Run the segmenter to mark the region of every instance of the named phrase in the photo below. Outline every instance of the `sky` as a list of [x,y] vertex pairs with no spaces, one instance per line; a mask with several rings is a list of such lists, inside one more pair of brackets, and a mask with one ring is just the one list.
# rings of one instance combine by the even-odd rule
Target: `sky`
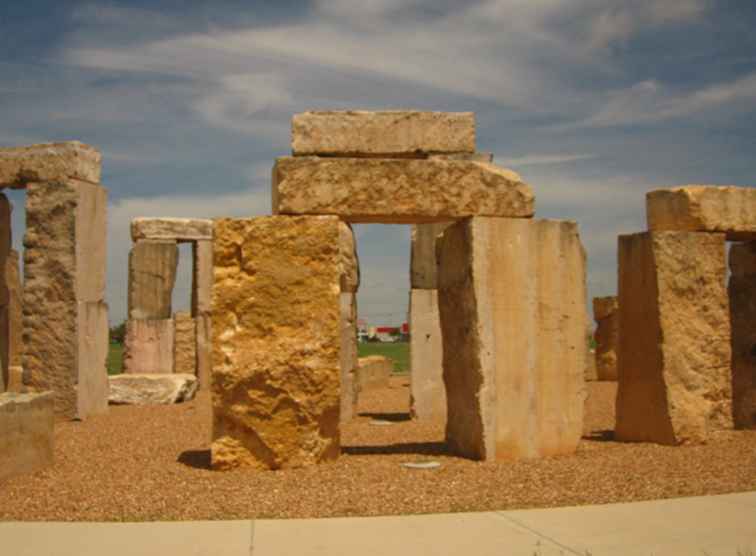
[[[537,217],[576,220],[588,255],[588,297],[615,294],[617,235],[645,230],[645,191],[688,183],[754,186],[756,173],[756,2],[700,0],[402,0],[222,1],[161,0],[95,2],[27,0],[0,4],[0,147],[78,139],[103,152],[103,184],[109,188],[107,297],[112,324],[126,318],[129,221],[137,216],[246,217],[270,214],[270,173],[275,157],[290,154],[290,115],[309,109],[410,109],[476,112],[478,150],[494,153],[494,162],[517,171],[535,191]],[[372,225],[356,227],[363,281],[358,299],[359,314],[373,324],[400,324],[406,315],[409,286],[409,227]],[[183,249],[173,309],[188,308],[190,255]],[[23,234],[23,192],[8,193],[14,204],[14,243],[19,249]]]

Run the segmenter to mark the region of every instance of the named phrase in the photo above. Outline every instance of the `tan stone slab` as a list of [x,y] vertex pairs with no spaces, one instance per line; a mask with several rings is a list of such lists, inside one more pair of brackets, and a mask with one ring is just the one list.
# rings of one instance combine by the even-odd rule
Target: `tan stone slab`
[[179,253],[176,241],[158,241],[144,240],[138,242],[133,246],[129,256],[128,313],[130,319],[166,319],[171,318],[172,314],[171,306],[173,289],[175,284]]
[[116,405],[165,405],[185,402],[194,399],[198,386],[197,376],[190,374],[177,374],[123,374],[109,377],[110,391],[109,403]]
[[124,346],[123,373],[150,374],[170,374],[174,372],[174,348],[175,324],[173,319],[128,319],[126,325],[126,332]]
[[416,224],[411,227],[410,276],[411,288],[432,290],[437,288],[436,238],[453,222],[441,222],[428,224]]
[[332,217],[279,217],[246,219],[220,219],[215,221],[213,305],[213,421],[212,464],[217,470],[244,467],[271,469],[297,467],[335,459],[339,456],[340,360],[340,315],[339,220]]
[[273,212],[277,214],[331,214],[353,223],[421,223],[447,221],[475,215],[518,217],[531,217],[534,211],[534,198],[531,188],[514,172],[491,164],[465,161],[339,158],[297,157],[284,157],[277,160],[273,175]]
[[107,249],[107,206],[108,202],[107,189],[101,186],[87,183],[80,183],[78,187],[79,198],[76,207],[76,231],[77,299],[81,302],[94,302],[103,301],[105,297]]
[[410,329],[410,412],[413,417],[422,420],[446,420],[446,394],[443,378],[443,349],[438,302],[438,292],[434,289],[411,289],[409,323]]
[[23,287],[20,274],[20,266],[19,253],[15,250],[11,250],[5,266],[6,270],[6,284],[9,294],[8,310],[9,314],[9,366],[22,366],[23,341],[22,333],[23,331],[23,318],[22,309]]
[[194,242],[192,247],[193,251],[192,305],[192,311],[193,315],[208,314],[211,310],[211,304],[213,273],[213,248],[212,241],[203,240]]
[[463,160],[481,162],[492,163],[494,159],[493,153],[489,152],[477,152],[473,153],[459,153],[437,154],[429,155],[428,158],[432,160]]
[[77,363],[78,367],[77,394],[77,417],[83,418],[88,416],[107,412],[108,406],[108,383],[107,360],[109,347],[108,307],[103,301],[97,302],[79,302],[78,307],[78,323],[77,327],[78,345],[78,352]]
[[11,393],[0,393],[0,481],[20,474],[34,472],[49,466],[53,463],[54,428],[53,399],[52,392],[23,394]]
[[356,294],[342,291],[340,295],[340,338],[341,342],[340,349],[341,391],[340,419],[342,423],[348,422],[353,418],[357,401],[358,388],[355,378],[358,366],[357,330],[356,325],[357,316]]
[[326,111],[295,114],[292,119],[292,150],[294,155],[359,156],[387,156],[422,157],[430,153],[471,153],[475,151],[475,115],[471,112],[451,113],[447,112],[393,111]]
[[394,365],[393,360],[388,357],[377,355],[358,357],[358,365],[356,375],[357,388],[359,392],[374,390],[388,387],[390,378]]
[[212,366],[212,317],[208,314],[200,314],[196,319],[196,353],[197,357],[196,361],[197,375],[199,384],[199,388],[204,389],[210,388],[211,384]]
[[0,188],[5,187],[21,188],[32,182],[55,182],[76,179],[93,183],[100,183],[101,155],[95,148],[77,141],[61,142],[9,148],[0,148]]
[[340,254],[340,264],[341,268],[340,277],[340,286],[342,293],[356,293],[359,287],[360,281],[360,270],[354,234],[350,225],[344,222],[340,222],[339,226]]
[[732,186],[691,185],[652,191],[646,194],[646,204],[648,229],[652,231],[692,231],[725,233],[728,240],[739,241],[756,239],[756,188]]
[[599,321],[615,315],[619,309],[618,296],[605,296],[603,297],[594,297],[592,301],[594,320],[598,322]]
[[8,382],[6,388],[7,392],[20,393],[25,391],[23,384],[23,368],[20,366],[16,366],[14,365],[9,367],[8,378]]
[[495,218],[471,218],[457,223],[446,230],[439,245],[439,306],[444,344],[455,348],[443,350],[444,381],[447,395],[447,442],[452,450],[467,457],[488,460],[513,460],[573,453],[582,434],[585,370],[587,346],[585,334],[587,324],[585,278],[585,256],[575,222]]
[[618,440],[652,442],[669,445],[703,442],[715,431],[732,428],[729,306],[725,283],[725,234],[682,232],[647,232],[619,237],[619,285],[620,329],[618,383],[615,436]]
[[177,312],[174,316],[175,331],[174,342],[174,373],[197,375],[197,354],[196,347],[197,341],[196,322],[189,312]]
[[728,288],[732,337],[732,390],[733,420],[735,428],[756,429],[756,328],[754,324],[756,320],[756,241],[732,245],[729,252],[730,275]]
[[614,296],[593,298],[593,306],[594,318],[597,324],[594,337],[596,343],[595,356],[596,379],[604,381],[617,381],[617,352],[619,348],[619,328],[620,324],[618,298]]
[[131,226],[131,235],[134,242],[142,240],[172,240],[180,242],[199,241],[213,241],[213,221],[209,219],[169,218],[154,218],[140,217],[132,219]]

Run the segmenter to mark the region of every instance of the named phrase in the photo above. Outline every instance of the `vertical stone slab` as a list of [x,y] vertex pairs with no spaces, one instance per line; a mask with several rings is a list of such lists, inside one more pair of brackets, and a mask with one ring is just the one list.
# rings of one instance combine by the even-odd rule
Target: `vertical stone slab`
[[77,413],[79,417],[106,412],[108,405],[109,387],[107,369],[107,362],[109,343],[109,333],[107,305],[103,302],[96,301],[80,303],[78,317],[78,356]]
[[652,442],[670,445],[705,441],[712,432],[732,427],[730,362],[731,358],[729,306],[725,283],[725,234],[685,232],[647,232],[619,237],[619,295],[620,329],[618,384],[615,437],[620,440]]
[[49,392],[24,394],[10,393],[0,394],[0,481],[16,475],[33,472],[49,466],[53,461],[54,428],[53,395]]
[[148,320],[144,319],[129,319],[127,323],[124,347],[124,359],[123,372],[139,374],[169,374],[174,372],[174,345],[175,327],[173,319]]
[[619,313],[618,300],[616,296],[608,296],[606,297],[598,297],[593,299],[593,307],[594,319],[597,324],[594,336],[596,344],[595,357],[596,379],[602,381],[617,381],[617,351],[619,347]]
[[412,289],[437,289],[436,239],[451,223],[446,221],[441,223],[421,224],[412,225],[411,234],[410,279]]
[[178,262],[178,249],[176,241],[166,240],[139,240],[132,248],[129,258],[128,307],[129,319],[168,319],[172,317],[171,302],[172,293],[175,282]]
[[220,219],[215,221],[213,305],[213,419],[212,466],[217,469],[244,467],[271,469],[297,467],[335,459],[339,456],[340,362],[340,277],[339,220],[333,217],[297,217],[275,216],[249,219]]
[[7,273],[7,263],[11,248],[11,219],[12,205],[4,194],[0,192],[0,393],[4,392],[9,382],[8,370],[10,363],[10,309],[9,304],[10,298]]
[[734,427],[742,429],[756,429],[756,325],[756,252],[756,242],[733,244],[730,249],[729,256],[730,277],[728,288],[732,334],[732,398]]
[[342,423],[350,421],[354,415],[359,389],[355,379],[358,366],[357,333],[356,322],[357,318],[356,297],[354,293],[342,293],[340,295],[340,337],[341,341],[340,350],[341,392],[340,419]]
[[576,449],[582,432],[585,363],[586,359],[585,256],[575,223],[557,221],[475,217],[457,223],[446,230],[439,244],[439,305],[444,342],[443,373],[447,396],[447,442],[456,453],[478,459],[513,460],[571,453]]
[[196,350],[197,333],[196,332],[196,322],[189,312],[177,312],[174,316],[175,329],[174,350],[174,372],[179,373],[195,375],[197,371],[196,366],[197,359]]
[[410,331],[410,383],[411,387],[410,408],[411,415],[418,419],[446,419],[446,394],[443,378],[443,348],[438,303],[438,290],[412,289],[410,295],[410,315],[409,319]]
[[196,332],[196,370],[199,387],[200,389],[210,388],[211,384],[212,364],[212,319],[210,314],[201,314],[195,318]]
[[22,307],[23,287],[21,279],[19,253],[15,250],[11,249],[6,264],[6,269],[5,273],[9,296],[8,306],[9,320],[9,364],[11,367],[16,366],[20,367],[22,364],[22,354],[23,350],[22,335],[23,328],[22,321],[23,317],[22,312]]
[[211,329],[212,325],[211,318],[213,267],[213,244],[211,240],[198,240],[193,243],[193,273],[192,296],[192,315],[195,319],[196,339],[195,343],[196,359],[195,366],[200,388],[209,388],[212,364],[211,357]]

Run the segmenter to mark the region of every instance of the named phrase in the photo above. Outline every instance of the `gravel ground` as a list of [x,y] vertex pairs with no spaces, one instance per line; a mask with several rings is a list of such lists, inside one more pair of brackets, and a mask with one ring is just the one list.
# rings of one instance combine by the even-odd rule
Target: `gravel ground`
[[[56,425],[56,461],[53,469],[0,482],[0,520],[60,520],[117,521],[307,517],[471,511],[591,504],[756,490],[756,431],[724,432],[705,446],[671,448],[645,444],[624,444],[611,441],[615,388],[614,383],[588,383],[585,438],[574,455],[511,463],[480,463],[447,455],[443,445],[443,423],[419,423],[408,420],[408,378],[392,378],[392,387],[366,395],[360,402],[359,417],[343,429],[343,456],[336,462],[303,469],[268,472],[241,471],[215,472],[209,470],[210,409],[207,394],[192,402],[171,407],[112,407],[109,414],[80,423],[68,422]],[[401,462],[439,461],[440,468],[428,470],[405,469]],[[391,426],[370,424],[376,420],[392,422]]]

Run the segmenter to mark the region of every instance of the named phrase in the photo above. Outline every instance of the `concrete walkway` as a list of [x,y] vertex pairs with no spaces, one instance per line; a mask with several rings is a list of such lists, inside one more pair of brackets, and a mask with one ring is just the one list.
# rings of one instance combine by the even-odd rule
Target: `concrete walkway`
[[756,492],[636,503],[534,510],[365,518],[196,522],[121,523],[0,523],[0,556],[173,556],[209,556],[338,555],[363,556],[383,554],[394,556],[489,555],[592,555],[621,554],[650,556],[697,555],[756,556]]

